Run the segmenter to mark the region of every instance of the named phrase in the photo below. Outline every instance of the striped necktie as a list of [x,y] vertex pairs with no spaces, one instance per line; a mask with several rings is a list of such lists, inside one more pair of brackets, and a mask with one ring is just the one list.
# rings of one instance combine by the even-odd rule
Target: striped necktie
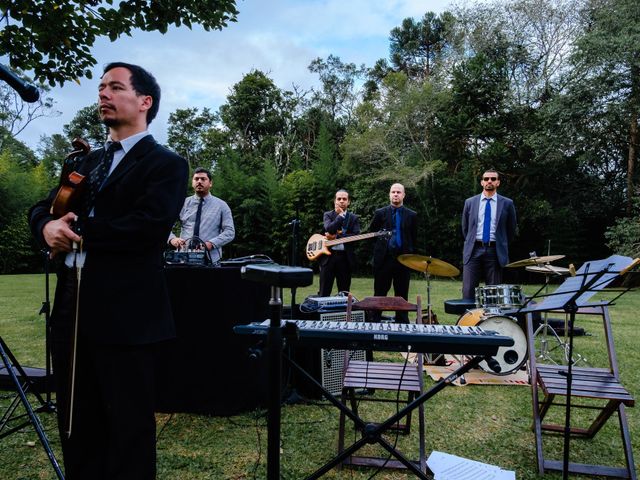
[[120,142],[107,142],[101,161],[98,164],[89,174],[88,191],[86,199],[86,214],[88,215],[94,207],[97,194],[99,192],[107,178],[113,161],[115,152],[121,148],[122,148]]
[[199,238],[200,232],[201,216],[202,212],[202,208],[204,200],[204,196],[199,199],[199,202],[196,215],[195,223],[193,232],[193,236]]

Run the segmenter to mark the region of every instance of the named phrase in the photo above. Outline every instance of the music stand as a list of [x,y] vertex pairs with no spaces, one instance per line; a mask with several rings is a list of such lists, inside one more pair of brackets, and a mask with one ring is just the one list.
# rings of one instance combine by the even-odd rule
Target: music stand
[[[640,259],[633,260],[629,257],[614,255],[605,259],[586,262],[576,273],[576,275],[567,279],[551,294],[531,297],[517,312],[521,313],[546,312],[553,310],[564,310],[569,316],[568,331],[572,333],[576,314],[580,308],[595,306],[607,306],[612,304],[620,295],[611,300],[597,303],[588,303],[589,299],[608,285],[617,277],[624,274],[640,263]],[[566,371],[558,371],[560,375],[566,376],[566,399],[563,454],[563,463],[562,467],[563,479],[567,480],[569,472],[569,449],[571,429],[571,404],[572,372],[573,362],[569,360]],[[572,360],[573,350],[573,334],[569,338],[568,358]],[[529,303],[534,299],[544,297],[541,302],[534,304]],[[535,377],[531,382],[536,382]]]

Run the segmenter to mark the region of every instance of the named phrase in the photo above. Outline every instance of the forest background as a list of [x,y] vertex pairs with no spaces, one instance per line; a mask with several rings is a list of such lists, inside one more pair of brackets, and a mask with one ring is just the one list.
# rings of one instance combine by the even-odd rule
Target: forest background
[[[331,209],[334,191],[345,187],[352,196],[351,210],[359,215],[365,232],[375,209],[388,204],[388,186],[397,181],[406,186],[405,204],[419,213],[418,252],[461,266],[462,241],[460,218],[465,198],[480,192],[479,178],[487,167],[501,172],[500,193],[515,200],[520,231],[510,250],[512,260],[529,257],[530,252],[564,254],[573,264],[615,253],[636,256],[640,251],[640,234],[637,160],[640,105],[640,7],[636,0],[510,0],[467,3],[437,15],[427,11],[422,18],[407,18],[389,33],[389,55],[372,65],[356,65],[333,55],[313,60],[307,68],[319,78],[319,88],[284,90],[275,85],[268,72],[253,70],[231,88],[226,103],[217,109],[185,107],[170,113],[166,145],[186,158],[192,170],[200,165],[213,171],[213,194],[225,199],[233,211],[237,239],[225,248],[225,258],[265,253],[278,262],[305,266],[304,245],[311,234],[322,231],[322,212]],[[27,209],[59,182],[61,161],[72,150],[70,140],[79,135],[98,147],[106,138],[94,104],[87,105],[57,134],[43,137],[35,151],[15,138],[35,117],[54,114],[56,102],[47,95],[49,85],[66,80],[52,73],[34,72],[42,95],[38,104],[25,104],[4,82],[0,89],[0,273],[40,272],[43,260],[27,229]],[[370,273],[371,242],[358,242],[360,274]],[[293,219],[300,220],[297,249],[292,248]],[[0,38],[0,49],[5,48],[6,31]],[[225,8],[233,10],[234,1],[225,1]],[[67,81],[79,72],[68,72]]]

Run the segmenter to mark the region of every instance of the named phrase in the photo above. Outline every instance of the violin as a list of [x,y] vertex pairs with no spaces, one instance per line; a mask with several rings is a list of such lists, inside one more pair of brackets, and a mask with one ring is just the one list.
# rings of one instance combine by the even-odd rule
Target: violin
[[[51,205],[50,212],[55,218],[59,218],[72,211],[79,212],[82,206],[81,201],[87,183],[86,177],[75,170],[79,159],[89,153],[91,147],[84,139],[74,138],[72,142],[73,151],[69,153],[63,162],[59,189]],[[80,256],[75,261],[76,278],[75,313],[75,319],[71,336],[71,354],[68,384],[69,397],[66,407],[65,429],[68,439],[71,435],[74,407],[76,362],[77,358],[77,344],[80,296],[81,273],[84,260],[82,253],[82,240],[73,243],[73,249],[76,254],[80,251]]]
[[72,140],[73,151],[69,153],[63,162],[60,183],[60,187],[52,203],[50,212],[55,218],[59,218],[71,211],[78,212],[80,207],[79,201],[86,187],[86,177],[75,170],[78,159],[87,155],[91,149],[87,141],[81,138],[77,137]]

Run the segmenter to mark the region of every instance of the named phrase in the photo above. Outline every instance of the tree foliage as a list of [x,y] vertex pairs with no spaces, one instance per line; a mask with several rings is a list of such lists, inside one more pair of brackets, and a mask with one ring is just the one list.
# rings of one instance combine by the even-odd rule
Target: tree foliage
[[11,67],[26,71],[33,71],[36,79],[52,86],[85,77],[91,78],[91,68],[97,63],[90,50],[97,38],[107,36],[112,42],[123,35],[131,35],[134,30],[167,32],[168,28],[184,26],[191,28],[193,24],[199,24],[206,30],[223,28],[230,22],[236,21],[237,13],[234,0],[202,0],[195,2],[188,0],[166,0],[162,1],[146,0],[48,0],[0,0],[1,21],[5,24],[0,32],[0,55],[9,55]]
[[200,166],[211,169],[217,159],[213,158],[207,158],[206,151],[207,140],[211,138],[205,135],[210,130],[214,128],[217,120],[217,115],[213,114],[208,108],[204,108],[201,114],[198,112],[198,108],[189,108],[185,109],[179,109],[169,115],[168,141],[168,145],[187,160],[192,170]]
[[102,146],[104,144],[107,134],[107,129],[100,118],[97,103],[82,108],[79,110],[69,124],[64,125],[63,130],[66,137],[71,140],[77,137],[84,139],[94,148]]
[[[16,137],[35,119],[43,117],[55,117],[61,115],[54,107],[55,103],[52,97],[46,96],[50,90],[48,86],[43,84],[39,84],[40,97],[37,102],[24,102],[17,92],[4,82],[0,82],[0,125],[9,132],[12,136]],[[30,79],[16,71],[18,76],[30,82]]]
[[[527,258],[530,252],[564,254],[574,264],[614,252],[631,254],[640,244],[637,210],[625,211],[630,202],[637,209],[636,172],[638,68],[640,11],[632,0],[503,0],[470,3],[439,15],[429,12],[416,19],[407,19],[390,33],[389,57],[366,69],[331,55],[313,60],[308,69],[318,76],[318,86],[307,92],[280,89],[268,74],[254,69],[233,85],[224,104],[216,111],[185,106],[170,114],[169,146],[189,159],[192,167],[204,165],[213,171],[213,192],[228,202],[235,218],[236,239],[224,250],[230,257],[264,253],[279,262],[304,263],[303,246],[307,237],[322,230],[322,213],[330,208],[336,188],[346,188],[365,231],[375,209],[387,204],[389,185],[399,181],[407,187],[405,203],[419,213],[418,251],[461,266],[460,215],[465,198],[480,192],[479,177],[486,168],[497,168],[501,175],[500,193],[515,200],[520,233],[509,249],[512,259]],[[38,158],[5,131],[0,137],[0,159],[0,202],[7,201],[8,209],[1,211],[4,231],[22,236],[23,224],[9,212],[27,202],[24,191],[12,184],[26,181],[43,188],[56,176],[56,159],[62,156],[69,140],[57,135],[43,140]],[[95,107],[85,107],[64,130],[69,138],[73,132],[103,142],[104,128],[97,119]],[[370,273],[371,241],[356,244],[362,273]],[[16,238],[15,248],[23,249],[29,240]],[[510,270],[508,281],[518,282],[520,273]],[[294,238],[293,220],[297,220],[298,238]]]

